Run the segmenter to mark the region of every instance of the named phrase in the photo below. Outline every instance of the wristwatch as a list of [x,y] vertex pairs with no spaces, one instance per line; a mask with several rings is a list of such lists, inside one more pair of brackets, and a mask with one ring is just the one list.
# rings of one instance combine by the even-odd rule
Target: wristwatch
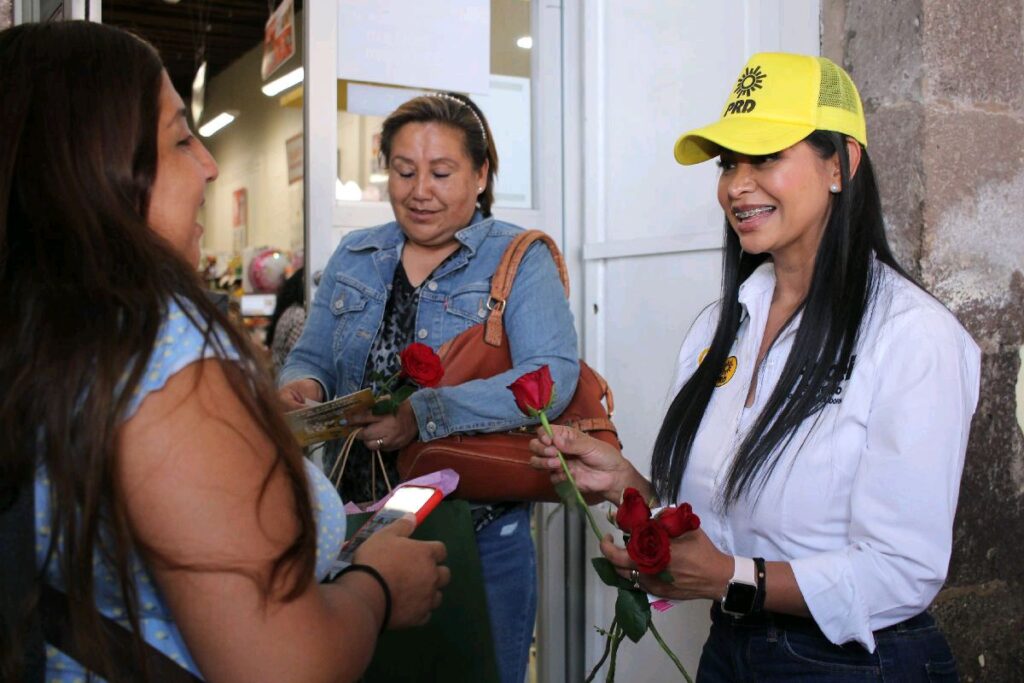
[[727,586],[727,590],[721,601],[721,608],[723,612],[735,617],[740,617],[748,615],[754,611],[758,595],[758,585],[754,559],[735,556],[734,561],[734,574]]

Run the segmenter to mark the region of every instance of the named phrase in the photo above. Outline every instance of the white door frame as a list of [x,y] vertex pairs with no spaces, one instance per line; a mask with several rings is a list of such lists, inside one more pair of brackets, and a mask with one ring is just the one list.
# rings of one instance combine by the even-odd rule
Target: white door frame
[[[305,47],[304,62],[306,70],[304,124],[305,180],[305,253],[307,278],[324,267],[342,235],[349,230],[393,221],[393,211],[387,202],[335,202],[337,130],[336,64],[337,60],[337,3],[313,0],[304,9]],[[534,0],[531,4],[531,28],[534,40],[531,52],[533,165],[532,174],[534,207],[529,209],[495,208],[495,217],[524,227],[544,229],[561,245],[567,256],[574,282],[578,282],[578,258],[569,252],[579,246],[569,242],[563,203],[565,176],[563,172],[563,107],[566,97],[563,88],[563,5],[557,0]],[[571,662],[577,672],[583,663],[582,638],[579,631],[584,603],[581,531],[575,524],[565,525],[563,513],[554,505],[540,505],[537,512],[539,577],[538,641],[538,681],[582,680],[582,675],[566,676]],[[570,297],[577,319],[582,294],[578,286]],[[575,629],[566,629],[566,612],[579,613]],[[574,12],[577,0],[568,3]],[[311,282],[307,280],[307,291],[312,292]],[[567,563],[567,553],[576,559]]]
[[[563,0],[563,61],[564,217],[567,263],[577,290],[573,309],[581,335],[582,357],[602,374],[616,359],[608,357],[613,321],[608,320],[606,300],[610,288],[629,288],[630,282],[608,282],[609,266],[639,257],[720,252],[723,240],[720,218],[685,231],[675,228],[666,236],[609,239],[613,226],[607,225],[609,201],[623,201],[608,194],[615,191],[608,181],[620,171],[608,167],[607,136],[617,131],[630,131],[639,121],[608,121],[608,78],[617,46],[606,45],[606,10],[619,8],[614,0]],[[819,52],[820,0],[744,0],[736,18],[743,30],[739,41],[747,55],[760,51],[790,50],[815,54]],[[587,560],[600,553],[589,531],[581,532],[575,545],[566,549],[571,561],[579,564],[584,575],[583,611],[569,610],[567,657],[579,657],[585,667],[580,675],[575,663],[568,665],[574,676],[541,680],[581,680],[600,655],[604,640],[593,628],[595,624],[607,626],[614,611]],[[706,621],[690,624],[691,611],[676,609],[678,629],[705,628]],[[630,680],[655,680],[645,666],[631,671]],[[659,1],[632,5],[636,12],[658,12]],[[712,5],[691,4],[696,21],[700,11],[716,11]],[[637,388],[614,386],[622,394],[637,393]],[[664,76],[637,71],[636,78]],[[718,286],[718,281],[709,284],[711,299]],[[646,103],[638,102],[636,110],[641,117]],[[637,220],[643,220],[642,207],[638,207]],[[643,302],[642,291],[634,299]],[[637,648],[627,641],[626,648]]]

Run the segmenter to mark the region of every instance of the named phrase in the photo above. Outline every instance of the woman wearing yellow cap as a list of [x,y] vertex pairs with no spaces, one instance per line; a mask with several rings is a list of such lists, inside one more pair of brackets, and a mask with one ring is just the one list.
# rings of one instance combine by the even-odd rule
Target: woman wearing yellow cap
[[654,447],[649,481],[612,447],[565,428],[533,442],[534,464],[560,478],[554,446],[577,457],[569,461],[580,486],[617,504],[626,486],[666,502],[690,502],[703,521],[702,528],[672,541],[671,584],[639,573],[625,550],[606,537],[601,551],[628,577],[650,593],[675,599],[713,599],[711,632],[701,658],[698,681],[957,680],[951,650],[926,610],[945,580],[951,551],[953,522],[970,423],[978,398],[980,351],[952,314],[918,285],[897,263],[887,243],[858,92],[847,74],[828,59],[788,54],[757,54],[734,81],[720,120],[679,138],[674,156],[684,166],[717,157],[721,168],[717,194],[726,217],[722,297],[701,312],[681,346],[674,395]]

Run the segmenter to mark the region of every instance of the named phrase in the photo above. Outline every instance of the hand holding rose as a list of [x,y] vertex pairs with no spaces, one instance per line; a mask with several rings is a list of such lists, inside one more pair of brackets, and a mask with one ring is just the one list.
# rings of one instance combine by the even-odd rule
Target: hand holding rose
[[622,501],[615,515],[615,523],[624,534],[628,556],[635,563],[635,567],[641,574],[658,575],[668,566],[670,559],[670,539],[679,537],[700,527],[700,520],[688,503],[664,508],[655,516],[639,491],[628,487],[623,493]]
[[[546,414],[554,399],[554,387],[547,365],[525,374],[508,387],[512,392],[517,405],[524,414],[539,418],[542,425],[537,438],[530,442],[531,466],[548,471],[565,504],[578,507],[585,515],[607,558],[593,558],[592,563],[602,582],[617,589],[616,615],[607,631],[605,651],[585,681],[591,682],[610,654],[611,658],[607,681],[614,681],[614,662],[619,645],[626,636],[636,643],[649,630],[688,683],[692,680],[680,661],[661,637],[652,620],[650,605],[635,581],[636,571],[652,575],[662,573],[672,560],[669,536],[679,536],[699,527],[700,521],[688,506],[667,509],[664,514],[653,518],[645,497],[655,500],[653,488],[623,456],[619,450],[604,442],[590,437],[575,429],[551,425]],[[621,501],[616,518],[617,525],[631,535],[625,564],[608,536],[603,538],[583,496],[583,491],[600,493],[611,501]],[[605,551],[605,543],[611,545],[611,551]],[[623,582],[631,572],[633,577]],[[632,483],[642,488],[643,494]]]
[[607,501],[616,503],[620,500],[623,489],[633,487],[644,492],[647,497],[654,497],[654,493],[649,484],[618,449],[598,439],[566,426],[552,425],[550,436],[543,427],[537,430],[537,438],[530,442],[530,449],[535,455],[531,459],[531,467],[549,472],[553,483],[558,483],[566,479],[557,456],[559,451],[566,456],[567,466],[581,492],[602,494]]
[[[392,451],[400,449],[419,437],[419,428],[414,410],[407,400],[418,388],[433,387],[439,384],[444,374],[444,369],[438,355],[427,345],[415,341],[400,352],[401,369],[390,377],[374,376],[380,388],[374,410],[356,416],[350,420],[351,424],[364,427],[359,436],[369,449]],[[411,380],[396,387],[395,383],[402,379]]]
[[[659,557],[662,546],[643,541],[632,552],[615,544],[610,534],[605,536],[600,545],[603,554],[616,568],[616,572],[621,576],[628,579],[633,568],[640,572],[640,585],[643,590],[654,595],[671,599],[686,600],[702,598],[716,600],[721,598],[733,573],[733,557],[719,551],[702,530],[696,529],[669,540],[667,544],[668,563],[659,571],[667,572],[672,578],[671,582],[663,581],[656,573],[645,572],[643,563],[652,562]],[[635,534],[630,540],[631,547],[636,538]]]

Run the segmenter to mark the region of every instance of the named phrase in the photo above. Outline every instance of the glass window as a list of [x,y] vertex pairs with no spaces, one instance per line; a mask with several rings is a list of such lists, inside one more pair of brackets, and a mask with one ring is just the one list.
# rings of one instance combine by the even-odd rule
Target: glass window
[[[295,95],[302,81],[302,12],[293,10],[293,0],[267,2],[199,3],[155,3],[149,0],[103,0],[103,23],[130,30],[153,44],[160,53],[169,76],[189,112],[193,131],[217,161],[220,174],[207,188],[199,219],[204,227],[200,268],[210,289],[226,294],[258,341],[269,320],[264,310],[240,307],[244,295],[275,295],[286,277],[302,265],[304,251],[303,202],[303,100]],[[270,50],[264,48],[267,29],[277,36]]]
[[[528,0],[490,0],[490,69],[489,90],[484,93],[469,93],[485,114],[492,129],[501,163],[495,189],[495,207],[534,208],[532,157],[533,153],[531,56],[532,40],[531,29],[532,3]],[[336,197],[339,201],[387,202],[387,176],[379,161],[379,133],[385,116],[404,101],[424,92],[416,89],[340,81],[338,97],[339,109],[338,119],[339,173]]]

